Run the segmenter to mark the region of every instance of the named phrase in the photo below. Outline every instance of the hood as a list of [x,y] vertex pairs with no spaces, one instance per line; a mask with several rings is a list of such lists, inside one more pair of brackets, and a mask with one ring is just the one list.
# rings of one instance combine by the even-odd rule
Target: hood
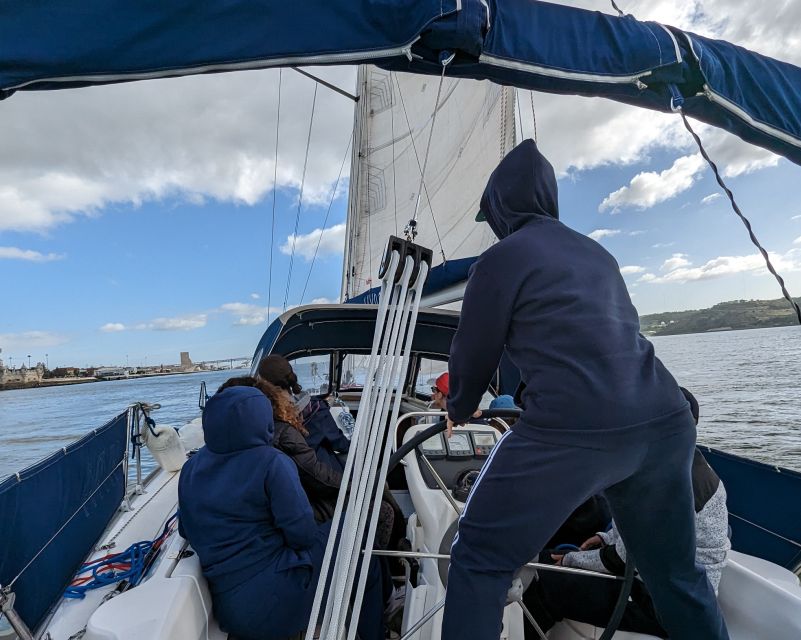
[[558,219],[558,192],[556,179],[552,165],[539,151],[534,141],[529,139],[519,144],[503,159],[492,173],[481,199],[479,216],[483,215],[497,237],[503,239],[539,215]]
[[261,446],[271,446],[273,442],[274,427],[272,406],[266,396],[258,388],[239,386],[228,388],[216,394],[208,400],[203,413],[202,422],[206,446],[211,452],[225,454]]

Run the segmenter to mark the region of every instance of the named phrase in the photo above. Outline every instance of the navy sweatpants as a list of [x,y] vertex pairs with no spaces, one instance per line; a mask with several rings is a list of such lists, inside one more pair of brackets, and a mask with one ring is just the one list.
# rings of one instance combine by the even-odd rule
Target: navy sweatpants
[[452,549],[442,633],[443,640],[498,640],[504,605],[514,572],[539,553],[546,542],[577,506],[594,494],[605,493],[623,541],[651,595],[662,625],[673,638],[684,640],[725,640],[728,634],[713,591],[702,568],[695,564],[695,523],[690,471],[695,443],[695,429],[688,415],[687,429],[653,442],[627,444],[612,450],[548,444],[530,439],[524,424],[503,435],[484,467],[469,496]]

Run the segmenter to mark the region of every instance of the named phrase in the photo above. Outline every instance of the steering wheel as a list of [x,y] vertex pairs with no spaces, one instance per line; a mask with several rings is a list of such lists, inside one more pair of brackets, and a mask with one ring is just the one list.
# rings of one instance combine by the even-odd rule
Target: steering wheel
[[[443,419],[437,422],[433,425],[421,431],[399,447],[391,457],[389,461],[388,472],[392,472],[397,465],[405,456],[431,437],[445,430],[447,426],[447,421]],[[481,419],[488,418],[519,418],[522,413],[521,409],[503,408],[505,409],[492,409],[482,410]]]
[[[623,582],[611,618],[599,640],[610,640],[618,628],[627,604],[633,583],[635,568],[630,558],[626,563]],[[399,462],[407,455],[421,444],[431,437],[445,430],[448,422],[444,419],[418,433],[400,447],[390,458],[388,466],[388,472],[393,471]],[[482,411],[481,418],[519,418],[523,410],[518,409],[495,409]],[[451,528],[455,531],[458,521],[456,519]],[[444,563],[440,562],[440,574],[444,573],[442,567]],[[447,575],[447,566],[444,574]]]

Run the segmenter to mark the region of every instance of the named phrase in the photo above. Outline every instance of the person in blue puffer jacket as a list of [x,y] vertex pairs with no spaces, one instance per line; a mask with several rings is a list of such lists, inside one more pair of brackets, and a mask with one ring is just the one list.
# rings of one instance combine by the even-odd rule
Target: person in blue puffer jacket
[[197,552],[211,591],[215,615],[223,630],[243,638],[286,638],[306,628],[330,524],[321,528],[316,525],[309,502],[299,480],[295,464],[285,455],[272,447],[274,425],[271,405],[263,393],[254,388],[234,387],[217,394],[208,401],[202,418],[206,445],[183,466],[179,482],[180,532]]
[[[243,640],[278,640],[293,636],[307,627],[331,522],[316,525],[309,501],[301,485],[295,462],[272,446],[274,427],[272,408],[266,396],[254,387],[231,387],[216,394],[208,402],[203,414],[203,427],[206,445],[187,461],[181,472],[179,483],[179,529],[197,553],[211,592],[215,616],[223,630]],[[377,607],[370,604],[370,588],[377,580],[370,580],[359,625],[360,637],[374,639],[383,637],[379,586]]]

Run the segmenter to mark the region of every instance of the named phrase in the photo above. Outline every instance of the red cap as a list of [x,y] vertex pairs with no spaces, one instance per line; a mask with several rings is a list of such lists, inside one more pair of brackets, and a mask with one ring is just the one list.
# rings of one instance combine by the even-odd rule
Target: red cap
[[435,383],[435,387],[442,393],[447,396],[449,392],[449,373],[447,372],[442,374],[436,379]]

